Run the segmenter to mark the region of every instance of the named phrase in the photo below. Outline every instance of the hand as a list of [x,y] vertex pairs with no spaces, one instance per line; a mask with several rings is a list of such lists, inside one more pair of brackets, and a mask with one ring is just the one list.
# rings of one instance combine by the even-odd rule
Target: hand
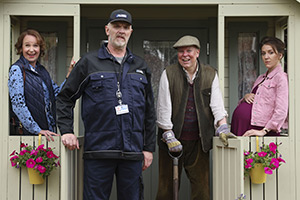
[[252,104],[254,101],[255,94],[251,93],[249,93],[244,96],[244,101],[248,103],[248,104]]
[[264,130],[256,130],[252,129],[247,131],[246,131],[243,136],[261,136],[261,137],[265,135],[266,134]]
[[237,138],[234,134],[230,132],[228,125],[226,123],[221,125],[217,128],[216,133],[216,135],[220,137],[219,138],[222,142],[225,145],[223,146],[228,146],[228,138],[235,138],[235,139]]
[[144,160],[142,169],[143,171],[147,169],[152,163],[153,160],[153,156],[152,152],[144,151],[143,152],[144,156]]
[[55,133],[48,130],[42,130],[41,129],[40,134],[46,136],[46,138],[49,142],[51,138],[52,141],[54,141],[54,138],[51,136],[59,136],[59,135]]
[[75,62],[74,57],[72,57],[68,70],[68,72],[66,76],[66,78],[68,78],[76,63],[76,60]]
[[77,137],[72,133],[68,133],[61,136],[62,143],[65,145],[63,146],[65,146],[70,150],[79,149],[79,143]]
[[171,130],[167,130],[169,131],[165,131],[162,135],[162,140],[166,143],[168,147],[170,152],[178,152],[182,151],[182,146],[180,142],[176,139],[173,131]]

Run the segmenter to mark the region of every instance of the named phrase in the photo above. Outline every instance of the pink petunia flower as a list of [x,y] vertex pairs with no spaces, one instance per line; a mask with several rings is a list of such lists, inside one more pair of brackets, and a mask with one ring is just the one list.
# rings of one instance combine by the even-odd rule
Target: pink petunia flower
[[13,167],[17,165],[17,163],[13,162],[12,160],[11,163],[12,168]]
[[270,174],[270,175],[274,172],[268,167],[264,167],[264,171],[266,174]]
[[31,158],[27,160],[26,163],[26,167],[29,168],[34,168],[34,167],[36,163],[32,158]]
[[42,151],[46,150],[44,148],[44,144],[42,144],[38,146],[36,150],[39,151],[40,150],[44,150]]
[[10,158],[11,164],[13,168],[17,163],[14,162],[15,159],[19,157],[18,156],[14,156]]
[[264,157],[268,154],[265,152],[258,152],[257,154],[259,155],[257,156]]
[[15,155],[16,150],[15,150],[9,155],[11,156]]
[[20,147],[22,148],[27,146],[23,143],[21,143]]
[[36,162],[39,163],[43,162],[43,158],[42,157],[38,157],[37,159],[36,157]]
[[245,151],[244,154],[246,156],[250,154],[250,152],[249,151]]
[[253,160],[252,158],[248,158],[250,159],[246,159],[246,163],[249,164],[250,164],[254,161]]
[[274,158],[272,158],[270,163],[270,167],[274,170],[274,169],[279,167],[279,163],[278,159]]
[[20,154],[18,155],[23,155],[28,152],[28,151],[24,149],[25,150],[20,151]]
[[286,163],[285,160],[280,157],[276,159],[280,162],[282,162]]
[[46,154],[48,158],[53,158],[54,156],[53,152],[52,151],[48,151],[50,152],[46,152],[48,153]]
[[11,157],[10,160],[11,161],[12,161],[17,158],[18,158],[17,154],[16,156]]
[[244,166],[246,167],[244,168],[248,169],[252,167],[252,165],[250,164],[248,164]]
[[56,158],[60,158],[55,154],[53,152],[53,156]]
[[275,154],[276,153],[277,145],[273,142],[272,141],[269,145],[269,147],[270,151],[274,153]]
[[38,165],[37,170],[41,173],[45,173],[46,172],[46,168],[40,165]]
[[30,155],[35,155],[35,157],[38,153],[39,152],[33,149],[30,153]]

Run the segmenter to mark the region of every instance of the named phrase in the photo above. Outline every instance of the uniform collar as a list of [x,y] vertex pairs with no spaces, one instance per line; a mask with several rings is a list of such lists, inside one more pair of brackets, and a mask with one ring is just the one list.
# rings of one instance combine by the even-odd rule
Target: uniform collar
[[[98,51],[98,58],[103,59],[109,59],[113,60],[115,59],[113,55],[108,52],[106,48],[107,47],[107,43],[104,43]],[[133,62],[134,55],[133,57],[133,55],[127,47],[126,48],[126,57],[125,61],[130,63]]]

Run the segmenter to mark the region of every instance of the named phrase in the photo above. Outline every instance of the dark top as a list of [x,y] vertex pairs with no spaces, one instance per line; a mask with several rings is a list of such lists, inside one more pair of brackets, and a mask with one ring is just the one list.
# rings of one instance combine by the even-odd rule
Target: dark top
[[[154,101],[151,82],[151,74],[149,69],[143,59],[133,54],[127,48],[127,55],[121,64],[106,50],[106,43],[97,51],[91,52],[82,57],[76,64],[65,84],[58,96],[57,101],[57,106],[58,124],[61,134],[69,133],[73,133],[73,109],[78,98],[82,96],[81,107],[81,113],[84,124],[85,131],[84,150],[84,159],[114,159],[143,160],[143,151],[155,152],[155,132],[156,128],[155,123],[156,119],[154,105]],[[120,83],[120,90],[122,93],[122,103],[128,106],[128,112],[120,115],[116,115],[116,108],[119,104],[116,92],[118,89],[118,80]]]

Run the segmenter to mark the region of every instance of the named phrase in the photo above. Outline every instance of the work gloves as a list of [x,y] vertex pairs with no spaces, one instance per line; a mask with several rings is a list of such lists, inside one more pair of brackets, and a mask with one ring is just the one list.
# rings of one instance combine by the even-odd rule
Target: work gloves
[[232,133],[231,133],[227,124],[223,124],[219,126],[216,131],[216,135],[219,136],[220,139],[224,145],[224,146],[228,146],[228,138],[236,138],[234,139],[238,138]]
[[178,152],[182,151],[182,146],[180,142],[176,139],[173,131],[171,130],[169,130],[165,132],[162,135],[162,141],[164,141],[167,145],[170,152]]

